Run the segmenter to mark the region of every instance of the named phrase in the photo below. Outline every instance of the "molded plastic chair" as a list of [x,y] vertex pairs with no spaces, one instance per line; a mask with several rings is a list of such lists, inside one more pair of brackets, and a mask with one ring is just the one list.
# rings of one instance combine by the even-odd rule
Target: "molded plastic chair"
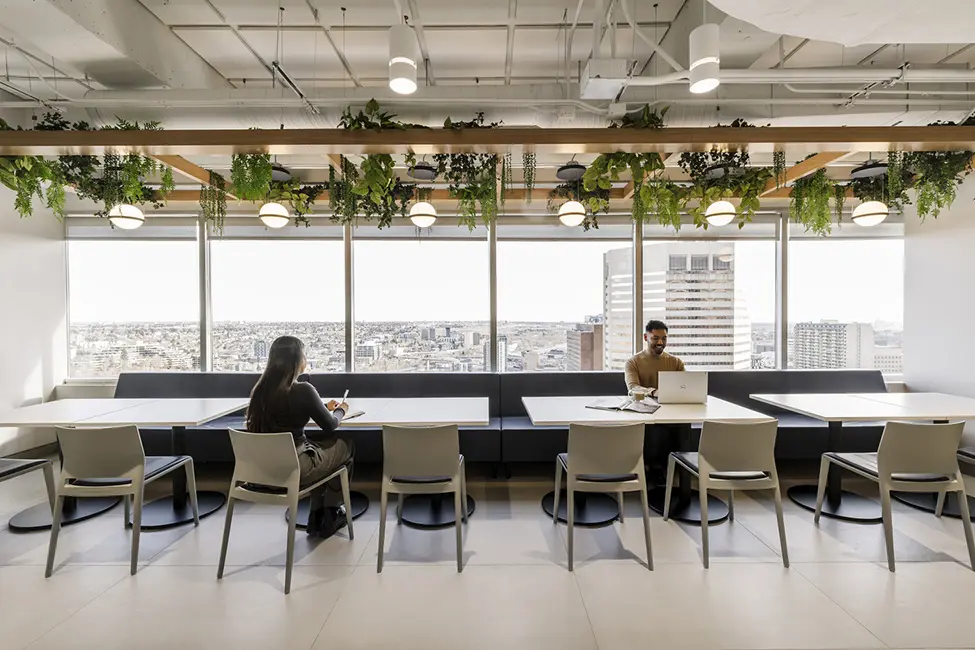
[[930,424],[909,422],[890,422],[886,425],[877,453],[844,453],[828,452],[822,456],[815,521],[819,522],[826,486],[826,480],[830,465],[834,463],[841,467],[879,484],[889,572],[895,571],[891,501],[891,491],[918,492],[939,492],[937,515],[941,514],[946,492],[958,492],[958,503],[970,558],[970,564],[975,570],[975,548],[965,485],[958,463],[958,447],[965,423]]
[[734,490],[770,490],[774,492],[775,506],[783,565],[789,568],[789,562],[780,486],[774,456],[774,452],[778,423],[773,421],[751,424],[736,424],[707,421],[703,424],[699,452],[672,452],[668,460],[668,470],[663,518],[668,520],[675,469],[678,464],[697,478],[699,486],[703,565],[709,568],[709,546],[707,506],[709,490],[727,490],[729,494],[729,519],[734,522]]
[[463,543],[462,522],[467,523],[467,493],[464,457],[459,453],[459,437],[457,425],[425,427],[399,427],[383,426],[383,442],[384,458],[380,505],[379,546],[376,572],[382,572],[383,566],[387,503],[389,493],[399,494],[397,516],[398,524],[402,522],[403,495],[454,493],[457,572],[463,572],[462,547]]
[[300,468],[293,435],[289,433],[251,433],[230,429],[230,436],[236,463],[228,495],[227,510],[217,575],[220,580],[223,576],[226,556],[228,547],[235,500],[264,504],[285,506],[289,508],[286,571],[284,593],[290,593],[294,553],[295,530],[297,522],[298,501],[336,477],[340,478],[350,542],[354,536],[347,465],[343,465],[321,480],[303,487],[300,486]]
[[53,510],[56,500],[56,491],[53,472],[53,465],[51,461],[44,459],[24,459],[0,458],[0,483],[37,470],[42,470],[50,504]]
[[195,525],[199,525],[197,495],[193,459],[189,456],[160,456],[146,457],[138,429],[135,425],[103,428],[57,428],[56,432],[62,455],[62,464],[57,490],[45,576],[51,577],[58,539],[63,501],[65,497],[80,497],[123,496],[125,500],[124,520],[128,525],[130,498],[134,506],[132,520],[132,544],[130,574],[134,576],[137,570],[144,486],[149,483],[177,469],[185,467],[188,487]]
[[555,500],[553,506],[553,522],[557,524],[563,470],[566,475],[568,547],[568,569],[572,572],[574,561],[574,527],[575,491],[618,494],[620,509],[620,521],[623,522],[623,492],[640,492],[648,568],[653,571],[653,565],[647,489],[643,456],[645,425],[640,423],[614,426],[592,426],[577,424],[570,424],[568,439],[568,452],[557,456],[555,487]]

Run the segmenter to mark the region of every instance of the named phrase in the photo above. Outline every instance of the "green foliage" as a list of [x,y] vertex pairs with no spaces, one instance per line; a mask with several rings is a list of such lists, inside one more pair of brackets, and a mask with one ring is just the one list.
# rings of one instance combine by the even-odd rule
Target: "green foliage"
[[332,212],[332,220],[339,223],[355,225],[360,214],[367,220],[377,219],[379,229],[392,225],[394,216],[406,217],[409,203],[415,192],[415,185],[403,183],[394,176],[392,169],[392,160],[373,155],[365,158],[360,168],[344,157],[340,157],[340,171],[330,166],[328,186],[330,208]]
[[352,113],[351,107],[346,107],[339,122],[340,127],[347,130],[381,130],[415,128],[425,128],[420,125],[403,123],[395,120],[396,115],[382,111],[379,104],[375,99],[371,99],[359,113]]
[[928,216],[938,217],[941,210],[951,206],[957,196],[957,188],[972,170],[971,164],[975,151],[932,151],[930,152],[910,152],[903,154],[904,166],[914,173],[913,184],[916,195],[916,205],[919,218],[923,221]]
[[485,123],[484,112],[478,112],[472,120],[466,121],[452,121],[449,116],[444,120],[443,128],[457,130],[477,128],[496,128],[502,125],[504,121]]
[[857,178],[851,179],[849,185],[852,189],[854,196],[860,201],[880,201],[886,203],[891,211],[902,211],[904,205],[912,203],[906,190],[912,186],[913,176],[906,166],[898,164],[891,170],[889,166],[887,174],[868,178]]
[[523,162],[523,179],[525,191],[525,201],[530,204],[532,200],[532,196],[535,182],[536,164],[536,156],[534,152],[525,151],[522,156]]
[[628,113],[618,120],[611,123],[610,128],[636,128],[640,129],[649,128],[662,128],[664,125],[664,118],[670,107],[666,106],[659,111],[646,104],[636,117],[631,117],[632,113]]
[[592,190],[586,190],[581,181],[579,182],[565,183],[558,185],[549,192],[547,204],[548,210],[553,213],[557,213],[561,205],[568,200],[574,200],[580,202],[586,209],[587,214],[582,224],[583,229],[587,231],[592,228],[599,229],[597,214],[601,212],[608,213],[610,205],[609,203],[610,191],[599,188]]
[[772,171],[776,184],[776,188],[780,188],[786,186],[786,159],[785,152],[781,150],[777,150],[773,152],[773,167]]
[[294,215],[295,226],[302,225],[309,227],[311,223],[308,217],[312,210],[316,199],[327,189],[326,184],[302,185],[299,178],[293,178],[289,181],[278,181],[272,182],[266,200],[285,204],[289,204]]
[[501,160],[500,185],[500,191],[498,195],[498,208],[500,213],[504,212],[507,197],[513,188],[512,171],[512,156],[510,152],[506,152]]
[[438,166],[438,174],[448,182],[448,195],[458,201],[458,216],[460,223],[472,230],[477,226],[478,214],[485,225],[494,221],[498,212],[498,156],[493,154],[458,153],[456,154],[434,154],[434,160]]
[[828,235],[831,231],[832,223],[831,219],[832,215],[829,205],[829,200],[834,194],[834,187],[832,181],[827,177],[825,168],[821,168],[814,173],[794,181],[791,192],[790,213],[793,220],[805,226],[806,230],[822,236]]
[[200,196],[200,206],[202,215],[212,231],[219,234],[223,232],[227,213],[226,190],[226,182],[222,175],[209,170],[209,185],[201,185]]
[[272,164],[270,154],[261,153],[259,154],[236,154],[232,156],[231,173],[231,182],[234,194],[240,201],[259,201],[264,199],[270,189],[272,178]]
[[681,212],[687,201],[689,194],[687,190],[668,180],[660,178],[651,178],[643,183],[639,190],[639,200],[646,213],[654,215],[660,225],[673,227],[675,231],[679,231],[681,226]]
[[838,183],[833,186],[834,197],[834,212],[837,223],[841,223],[843,218],[843,212],[846,199],[847,186]]

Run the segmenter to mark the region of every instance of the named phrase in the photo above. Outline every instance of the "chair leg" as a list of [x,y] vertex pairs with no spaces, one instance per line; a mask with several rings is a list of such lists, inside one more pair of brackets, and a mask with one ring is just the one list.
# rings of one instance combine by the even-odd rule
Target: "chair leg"
[[467,523],[468,519],[467,502],[467,491],[466,470],[466,466],[463,459],[460,464],[461,495],[462,511],[462,517],[463,523]]
[[775,506],[780,542],[780,546],[784,567],[788,568],[790,564],[789,560],[783,511],[781,491],[778,485],[774,489]]
[[618,492],[617,496],[619,507],[619,514],[618,518],[620,523],[624,523],[624,492]]
[[397,524],[402,524],[402,515],[404,499],[404,494],[398,494],[398,499],[396,511],[397,517]]
[[893,528],[890,489],[885,485],[880,486],[883,523],[885,538],[888,568],[890,572],[895,572],[895,562],[894,549]]
[[814,518],[814,522],[818,524],[821,517],[822,506],[825,496],[830,463],[830,459],[824,455],[821,460],[821,465],[818,482],[816,508]]
[[340,475],[340,482],[343,501],[346,513],[346,523],[348,530],[350,541],[354,540],[353,517],[350,490],[348,471],[344,467]]
[[286,557],[286,570],[284,592],[286,595],[290,593],[291,586],[294,555],[295,533],[298,514],[297,506],[298,502],[297,496],[293,492],[291,501],[289,505],[288,527]]
[[[970,561],[970,567],[975,571],[975,537],[973,537],[973,533],[968,502],[968,498],[965,490],[962,489],[956,493],[959,505],[962,523],[968,549]],[[957,479],[961,485],[964,485],[962,476],[959,472]]]
[[192,510],[194,517],[194,525],[199,526],[200,521],[199,516],[198,499],[194,465],[191,457],[185,466],[187,485]]
[[938,493],[935,514],[938,517],[942,517],[947,492],[943,490]]
[[231,496],[228,496],[227,505],[227,509],[218,566],[217,578],[222,579],[225,566],[225,562],[229,544],[229,540],[235,503],[235,499]]
[[136,487],[135,493],[133,497],[133,506],[132,545],[130,567],[130,575],[135,575],[137,571],[142,515],[144,484],[140,482]]
[[553,508],[553,524],[558,524],[558,513],[560,502],[560,497],[563,473],[563,467],[561,461],[557,459],[556,462],[556,469],[555,486]]
[[57,499],[57,493],[52,463],[45,463],[42,467],[46,489],[50,505],[53,513]]
[[649,570],[653,571],[653,560],[651,538],[650,518],[649,513],[648,497],[646,485],[642,484],[640,487],[640,491],[642,514],[645,536],[645,541],[647,557],[647,563]]
[[734,510],[734,500],[735,490],[729,490],[728,493],[729,522],[734,522],[735,517]]
[[388,496],[384,478],[384,484],[381,490],[380,505],[379,516],[380,514],[378,541],[377,573],[381,573],[383,568],[384,545],[385,541],[386,515]]
[[55,499],[54,507],[52,515],[52,522],[45,576],[47,578],[51,577],[53,571],[53,567],[56,551],[58,537],[61,525],[62,510],[64,497],[59,495]]
[[128,529],[131,516],[131,495],[124,495],[123,499],[124,507],[124,516],[123,527]]
[[708,493],[706,481],[699,480],[699,498],[700,506],[702,547],[703,561],[704,568],[709,568],[709,531],[708,508]]
[[463,522],[461,500],[461,490],[455,489],[454,494],[455,520],[456,547],[457,573],[463,572],[463,542],[462,538],[463,532]]
[[568,562],[568,569],[570,572],[574,570],[574,514],[574,492],[571,483],[567,486],[567,529],[568,535],[567,540]]
[[673,484],[676,468],[676,461],[674,456],[670,455],[668,458],[668,463],[665,494],[663,517],[665,521],[669,519],[669,514]]

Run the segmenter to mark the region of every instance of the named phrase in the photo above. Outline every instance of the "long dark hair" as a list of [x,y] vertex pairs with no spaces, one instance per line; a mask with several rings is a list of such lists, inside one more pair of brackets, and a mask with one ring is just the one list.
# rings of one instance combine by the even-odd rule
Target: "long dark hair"
[[275,433],[272,429],[276,426],[270,416],[271,406],[279,403],[286,398],[289,389],[299,376],[302,367],[305,362],[304,346],[301,340],[292,336],[281,336],[274,341],[269,348],[267,366],[251,393],[250,400],[246,415],[247,431],[261,433]]

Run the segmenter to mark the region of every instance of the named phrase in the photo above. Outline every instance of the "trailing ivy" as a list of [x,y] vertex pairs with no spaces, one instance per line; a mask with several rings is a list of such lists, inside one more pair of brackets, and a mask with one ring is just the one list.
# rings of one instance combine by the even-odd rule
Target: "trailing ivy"
[[533,191],[535,183],[536,163],[536,153],[525,151],[522,156],[523,168],[523,180],[525,191],[525,202],[530,204],[532,200]]
[[[972,170],[973,151],[925,151],[903,153],[903,165],[913,173],[913,187],[916,193],[916,205],[919,218],[923,221],[928,216],[938,217],[941,210],[951,206],[957,195],[957,188]],[[975,124],[975,117],[969,117],[960,124],[970,126]],[[928,126],[955,125],[951,122],[936,121]]]
[[847,190],[847,186],[837,183],[833,186],[834,197],[834,212],[837,223],[841,223],[843,218],[843,212],[845,204]]
[[805,226],[807,231],[811,231],[818,235],[825,236],[831,232],[832,224],[832,214],[829,204],[829,200],[834,194],[833,182],[828,178],[825,168],[821,168],[815,172],[793,182],[791,193],[790,208],[790,215],[794,221]]
[[200,192],[200,206],[202,215],[212,232],[219,234],[223,232],[227,213],[227,201],[226,182],[222,175],[213,171],[209,171],[209,184],[202,185]]
[[259,201],[265,198],[270,189],[272,181],[272,164],[270,154],[262,153],[253,154],[233,154],[231,168],[231,182],[234,194],[240,201]]
[[296,227],[302,225],[309,227],[311,223],[308,217],[314,206],[315,201],[328,187],[324,184],[302,185],[300,179],[294,177],[289,181],[273,181],[267,196],[267,200],[280,203],[286,203],[290,205]]
[[776,188],[780,188],[786,186],[786,173],[787,172],[785,151],[781,150],[777,150],[773,152],[773,167],[772,171],[776,184]]
[[[713,202],[738,196],[739,228],[750,221],[760,206],[760,196],[775,174],[768,168],[749,167],[750,159],[747,151],[735,149],[723,150],[713,148],[708,152],[685,152],[680,155],[679,165],[690,177],[693,185],[687,198],[696,200],[696,205],[686,209],[693,216],[696,227],[708,228],[705,216],[707,207]],[[751,125],[736,120],[731,126],[746,127]]]
[[581,181],[559,184],[549,192],[547,204],[548,210],[553,213],[557,213],[561,205],[568,200],[576,200],[586,208],[586,216],[582,224],[583,230],[598,229],[598,212],[608,213],[609,209],[610,190],[598,188],[591,190],[586,190]]

